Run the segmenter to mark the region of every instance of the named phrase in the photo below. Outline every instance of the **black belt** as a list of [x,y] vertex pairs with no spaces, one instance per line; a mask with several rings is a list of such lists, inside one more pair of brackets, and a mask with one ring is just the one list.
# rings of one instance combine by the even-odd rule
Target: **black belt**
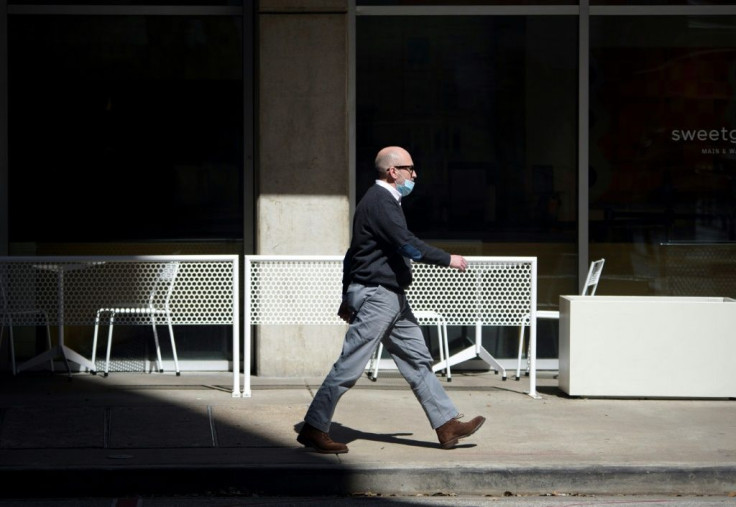
[[379,287],[379,286],[384,288],[387,290],[400,295],[404,295],[406,291],[402,288],[391,287],[386,285],[373,283],[356,282],[366,287]]

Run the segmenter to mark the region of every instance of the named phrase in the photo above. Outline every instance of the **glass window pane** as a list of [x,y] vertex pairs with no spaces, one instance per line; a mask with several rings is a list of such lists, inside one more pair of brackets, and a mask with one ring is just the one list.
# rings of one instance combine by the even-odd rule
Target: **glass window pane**
[[[575,252],[576,231],[577,87],[577,21],[576,17],[472,16],[363,17],[357,18],[357,196],[374,182],[373,159],[380,146],[399,143],[412,151],[418,174],[416,190],[406,201],[405,212],[411,228],[419,237],[463,243],[466,254],[508,254],[498,243],[547,243],[555,264],[562,253]],[[517,247],[515,255],[528,254]],[[569,266],[574,274],[574,261]]]
[[242,18],[222,16],[47,16],[10,15],[8,21],[9,85],[9,136],[10,242],[39,241],[103,241],[243,238],[243,111]]
[[[577,90],[578,84],[577,17],[564,16],[358,16],[356,23],[356,107],[356,195],[358,199],[374,181],[373,159],[380,147],[396,144],[406,147],[412,154],[418,175],[415,190],[402,204],[411,230],[421,238],[455,253],[467,255],[531,255],[539,257],[539,305],[556,308],[560,294],[577,293]],[[515,356],[518,330],[485,329],[486,348],[497,357]],[[540,350],[540,357],[556,357],[556,351]],[[466,338],[474,339],[472,328]]]
[[[590,5],[602,5],[619,6],[640,5],[645,6],[678,5],[692,5],[695,3],[691,0],[591,0]],[[716,6],[723,5],[732,5],[736,4],[736,1],[732,0],[698,0],[697,5],[702,6],[708,6],[712,5]]]
[[7,5],[52,5],[56,6],[63,5],[95,5],[108,6],[112,5],[131,6],[231,6],[243,6],[243,0],[103,0],[9,0]]
[[[466,6],[485,6],[508,5],[516,6],[521,5],[576,5],[578,0],[464,0],[456,4]],[[409,6],[413,7],[428,6],[446,6],[454,4],[445,0],[356,0],[356,6]]]
[[[616,287],[616,277],[606,281],[606,291],[614,293],[736,296],[736,275],[728,265],[733,256],[736,237],[736,110],[734,76],[736,65],[736,17],[675,16],[609,17],[591,18],[590,141],[590,232],[592,257],[605,256],[607,274],[626,274],[627,281]],[[688,283],[681,286],[681,276],[687,276]],[[724,288],[724,276],[730,280]]]

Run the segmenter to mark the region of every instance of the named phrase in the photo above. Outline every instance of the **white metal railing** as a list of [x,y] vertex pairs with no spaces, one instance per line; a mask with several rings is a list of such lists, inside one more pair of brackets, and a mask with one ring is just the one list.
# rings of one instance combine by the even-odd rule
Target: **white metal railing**
[[[152,255],[148,256],[20,256],[0,257],[0,316],[12,315],[14,325],[44,325],[46,315],[50,324],[58,326],[58,344],[54,349],[28,361],[25,368],[57,355],[94,371],[96,365],[64,344],[64,325],[94,326],[97,309],[121,302],[147,301],[158,279],[162,264],[178,261],[180,265],[170,302],[171,321],[173,325],[232,325],[234,366],[240,353],[239,255]],[[118,324],[150,325],[150,318],[144,314],[119,314],[116,320]],[[238,382],[239,367],[234,367],[234,386]],[[40,309],[41,313],[23,312],[27,308]],[[240,391],[234,391],[232,396],[241,396]],[[9,322],[3,317],[3,324]]]
[[[530,326],[530,395],[536,398],[536,317],[537,295],[537,257],[467,257],[468,269],[464,273],[449,268],[414,262],[413,268],[414,280],[407,293],[414,310],[435,310],[446,319],[448,325],[473,325],[476,329],[475,344],[449,357],[451,365],[478,357],[506,376],[505,370],[481,344],[482,326]],[[345,324],[336,314],[342,288],[342,256],[294,256],[254,255],[245,257],[244,270],[244,383],[243,396],[250,396],[250,379],[251,327],[258,325]]]

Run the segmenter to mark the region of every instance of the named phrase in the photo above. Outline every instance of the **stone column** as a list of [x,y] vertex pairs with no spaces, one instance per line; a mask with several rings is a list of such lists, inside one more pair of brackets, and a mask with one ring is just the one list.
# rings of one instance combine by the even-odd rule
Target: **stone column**
[[[256,248],[258,254],[311,255],[342,255],[348,247],[350,232],[350,179],[348,149],[348,0],[260,0],[256,20],[258,33],[257,94],[258,148],[256,168]],[[255,373],[260,376],[324,376],[339,353],[345,330],[344,326],[277,326],[255,330]],[[341,294],[335,295],[335,312],[339,306]]]

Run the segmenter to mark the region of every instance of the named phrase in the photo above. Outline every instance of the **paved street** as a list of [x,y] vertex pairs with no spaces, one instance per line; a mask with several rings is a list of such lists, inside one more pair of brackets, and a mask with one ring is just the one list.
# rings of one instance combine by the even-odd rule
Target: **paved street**
[[[453,372],[453,381],[445,384],[450,395],[467,418],[479,414],[489,418],[483,427],[453,450],[439,450],[437,438],[404,380],[388,371],[374,383],[364,377],[342,400],[334,417],[332,437],[349,445],[348,455],[320,455],[305,450],[294,438],[320,378],[253,378],[252,398],[233,398],[230,374],[112,374],[108,377],[85,375],[20,375],[0,381],[0,473],[4,498],[40,498],[106,498],[142,498],[145,506],[172,499],[210,505],[273,505],[277,497],[290,497],[302,505],[334,497],[368,505],[410,505],[414,502],[477,502],[564,505],[602,505],[602,497],[640,501],[643,496],[653,496],[651,503],[709,500],[736,503],[729,495],[736,492],[736,403],[730,399],[592,399],[569,397],[559,390],[553,374],[539,375],[540,400],[527,396],[528,379],[503,381],[491,372]],[[683,375],[701,375],[683,369]]]
[[736,505],[736,497],[678,497],[656,496],[568,496],[505,497],[450,496],[440,497],[413,496],[401,497],[289,497],[255,497],[251,498],[225,497],[217,498],[195,497],[140,498],[136,497],[116,498],[68,499],[42,499],[0,500],[0,507],[259,507],[459,507],[584,507],[588,506],[643,507],[693,507],[732,506]]

